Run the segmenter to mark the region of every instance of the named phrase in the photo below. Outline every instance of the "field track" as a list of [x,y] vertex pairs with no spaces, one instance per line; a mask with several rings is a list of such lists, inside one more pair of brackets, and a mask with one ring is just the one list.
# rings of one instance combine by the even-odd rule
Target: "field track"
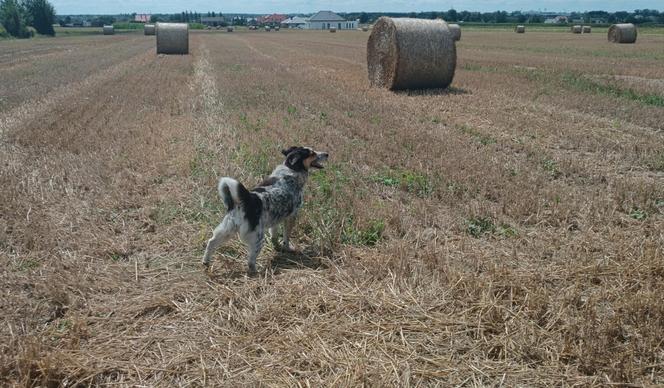
[[[604,34],[527,33],[463,31],[455,79],[450,90],[396,93],[369,88],[366,73],[366,32],[241,32],[192,32],[189,56],[155,56],[153,37],[131,34],[0,42],[0,385],[91,384],[213,386],[264,385],[275,386],[603,386],[620,382],[646,387],[664,384],[664,69],[664,34],[641,34],[636,45],[609,45]],[[312,175],[294,240],[299,254],[276,253],[268,243],[259,258],[260,277],[245,277],[244,247],[236,241],[219,251],[209,274],[199,267],[203,246],[224,210],[214,188],[219,176],[233,176],[251,187],[280,162],[280,149],[292,145],[311,145],[332,154],[328,168]]]

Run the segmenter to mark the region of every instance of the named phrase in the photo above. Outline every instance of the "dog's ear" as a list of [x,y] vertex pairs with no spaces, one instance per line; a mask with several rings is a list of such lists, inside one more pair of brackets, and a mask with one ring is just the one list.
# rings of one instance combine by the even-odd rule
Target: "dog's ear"
[[285,163],[286,166],[295,171],[305,171],[304,160],[309,154],[306,150],[300,147],[292,147],[291,151],[287,153],[287,157]]
[[299,147],[293,146],[291,148],[285,149],[281,151],[284,156],[287,156],[292,152],[298,148]]

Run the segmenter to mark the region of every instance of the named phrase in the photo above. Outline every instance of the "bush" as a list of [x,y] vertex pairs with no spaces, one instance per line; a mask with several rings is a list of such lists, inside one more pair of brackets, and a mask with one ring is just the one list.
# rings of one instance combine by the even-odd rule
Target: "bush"
[[22,4],[15,0],[0,0],[0,22],[6,31],[8,33],[12,36],[20,38],[25,38],[30,37],[30,33],[27,28],[26,21],[26,12]]
[[11,36],[9,34],[2,25],[0,25],[0,38],[7,38]]
[[205,29],[206,26],[204,24],[198,23],[189,23],[189,28],[193,30],[201,30]]
[[112,24],[116,30],[143,30],[144,28],[144,24],[142,23],[122,22],[117,22]]

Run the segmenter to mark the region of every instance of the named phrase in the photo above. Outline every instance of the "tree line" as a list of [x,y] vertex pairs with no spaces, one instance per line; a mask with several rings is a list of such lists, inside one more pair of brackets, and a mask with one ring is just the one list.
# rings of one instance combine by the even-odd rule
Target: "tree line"
[[[414,12],[396,13],[364,12],[348,13],[340,14],[351,20],[358,19],[362,24],[373,22],[381,16],[418,18],[423,19],[432,19],[441,18],[447,21],[454,22],[499,23],[543,23],[547,16],[535,13],[524,13],[520,11],[509,12],[503,11],[483,12],[458,11],[451,9],[447,11]],[[664,11],[643,9],[630,12],[625,11],[611,12],[601,11],[573,12],[567,15],[569,20],[582,20],[587,23],[597,20],[601,20],[605,23],[633,23],[637,24],[648,23],[664,23]]]
[[0,0],[0,23],[6,33],[14,37],[21,38],[28,38],[34,35],[35,31],[40,34],[45,35],[54,36],[56,31],[52,28],[55,20],[55,10],[51,4],[46,0]]

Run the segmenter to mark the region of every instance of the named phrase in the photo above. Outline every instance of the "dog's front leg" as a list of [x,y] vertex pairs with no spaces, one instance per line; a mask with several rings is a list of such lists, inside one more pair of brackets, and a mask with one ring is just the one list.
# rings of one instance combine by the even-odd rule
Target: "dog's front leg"
[[293,251],[293,250],[290,244],[289,237],[296,222],[296,215],[292,215],[294,216],[289,217],[284,221],[283,236],[283,250],[289,251]]
[[270,228],[270,236],[271,242],[273,246],[276,250],[280,249],[280,246],[278,238],[278,227],[279,226],[275,225]]
[[256,267],[256,261],[259,254],[262,248],[264,241],[264,233],[262,229],[258,228],[256,230],[248,232],[242,236],[242,240],[247,244],[248,252],[248,271],[250,274],[254,274],[257,272]]

